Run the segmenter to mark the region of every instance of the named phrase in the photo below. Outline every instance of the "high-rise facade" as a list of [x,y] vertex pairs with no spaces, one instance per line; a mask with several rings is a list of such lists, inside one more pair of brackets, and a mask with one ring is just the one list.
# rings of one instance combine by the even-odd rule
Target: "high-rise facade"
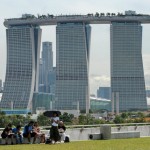
[[87,110],[89,107],[89,77],[88,79],[89,73],[89,64],[90,42],[91,28],[90,26],[83,23],[58,23],[56,29],[56,95],[55,100],[56,98],[56,103],[55,107],[58,109],[63,110],[76,110],[79,104],[79,109],[82,110]]
[[45,80],[44,75],[44,71],[45,69],[43,63],[42,58],[40,58],[39,65],[39,84],[38,91],[40,92],[44,92],[45,91],[44,80]]
[[49,86],[50,90],[49,88],[51,94],[55,95],[56,81],[56,67],[53,67],[53,71],[50,71],[49,74],[49,79],[48,84],[49,82]]
[[0,78],[0,93],[2,90],[2,80]]
[[145,88],[145,84],[143,68],[142,53],[141,51],[142,47],[142,27],[140,23],[131,21],[133,22],[112,22],[110,29],[111,59],[111,89],[114,96],[113,98],[115,103],[116,95],[117,95],[119,102],[119,107],[118,105],[120,111],[137,110],[146,110],[147,108],[146,95]]
[[5,85],[1,103],[0,106],[3,109],[23,109],[27,111],[31,111],[32,106],[32,102],[33,92],[37,92],[38,90],[39,60],[40,49],[41,37],[41,30],[38,26],[34,27],[29,25],[23,26],[19,25],[21,26],[11,26],[6,30],[7,42],[7,65],[6,72]]
[[97,97],[107,99],[109,99],[110,101],[111,97],[111,88],[109,87],[99,87],[99,89],[97,91]]
[[45,70],[52,71],[53,69],[53,55],[52,46],[52,42],[42,42],[42,61],[46,63],[44,64],[45,66]]
[[53,71],[53,55],[52,46],[52,42],[43,42],[42,45],[42,59],[43,75],[44,76],[43,80],[44,78],[43,82],[45,89],[45,91],[43,92],[49,93],[50,89],[49,91],[49,83],[48,85],[49,77],[49,72],[52,71]]

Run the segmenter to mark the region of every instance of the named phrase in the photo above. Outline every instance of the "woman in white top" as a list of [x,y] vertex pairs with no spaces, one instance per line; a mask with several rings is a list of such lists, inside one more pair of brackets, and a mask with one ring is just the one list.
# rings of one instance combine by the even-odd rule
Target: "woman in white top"
[[59,118],[56,112],[54,112],[53,115],[52,119],[51,117],[51,121],[52,125],[51,123],[50,134],[50,139],[53,144],[53,140],[56,144],[57,140],[58,142],[60,138],[58,129],[59,119]]

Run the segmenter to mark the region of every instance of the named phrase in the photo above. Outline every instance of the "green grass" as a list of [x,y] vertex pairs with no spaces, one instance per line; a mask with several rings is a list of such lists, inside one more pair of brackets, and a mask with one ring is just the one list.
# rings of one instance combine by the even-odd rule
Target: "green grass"
[[135,139],[126,139],[108,140],[95,140],[89,141],[91,140],[86,141],[82,141],[72,142],[68,143],[51,145],[47,144],[34,144],[26,145],[28,144],[18,145],[2,145],[0,146],[0,150],[150,150],[150,138],[137,138]]

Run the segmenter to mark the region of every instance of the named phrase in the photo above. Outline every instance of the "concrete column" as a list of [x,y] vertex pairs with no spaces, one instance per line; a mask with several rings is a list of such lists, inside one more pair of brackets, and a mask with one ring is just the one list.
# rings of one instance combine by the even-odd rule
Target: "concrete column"
[[90,100],[89,96],[90,98],[89,93],[89,89],[87,85],[86,89],[86,93],[87,91],[86,96],[86,114],[89,114],[90,104]]
[[77,101],[77,111],[79,111],[79,101]]
[[114,115],[114,92],[112,92],[111,96],[112,108],[112,115]]
[[11,101],[11,110],[13,110],[13,101]]
[[100,132],[102,135],[102,139],[111,139],[111,126],[107,125],[104,125],[100,126]]
[[52,101],[50,101],[50,109],[51,111],[53,106],[52,105]]

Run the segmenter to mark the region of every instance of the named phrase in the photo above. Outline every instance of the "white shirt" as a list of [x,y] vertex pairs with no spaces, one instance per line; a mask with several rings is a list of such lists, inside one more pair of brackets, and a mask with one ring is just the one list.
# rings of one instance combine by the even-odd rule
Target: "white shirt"
[[[59,117],[52,117],[53,120],[58,121],[59,121]],[[55,121],[54,123],[53,121],[52,126],[58,126],[58,125]]]

